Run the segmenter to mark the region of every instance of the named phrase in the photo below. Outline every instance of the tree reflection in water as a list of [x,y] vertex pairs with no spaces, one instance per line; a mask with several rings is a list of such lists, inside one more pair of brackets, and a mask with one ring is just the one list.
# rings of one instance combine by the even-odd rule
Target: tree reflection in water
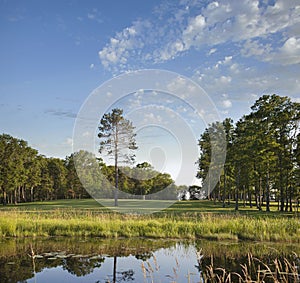
[[[87,282],[103,283],[140,282],[151,280],[162,282],[170,282],[171,278],[175,282],[201,282],[202,274],[213,261],[214,267],[226,268],[229,272],[241,272],[240,264],[247,261],[247,253],[249,252],[265,262],[271,261],[276,257],[289,256],[293,251],[300,254],[299,244],[291,245],[278,245],[271,243],[252,244],[240,242],[225,243],[209,241],[200,241],[196,243],[160,240],[132,239],[121,240],[85,239],[53,239],[0,239],[0,282],[12,283],[23,282],[34,282],[35,273],[40,279],[46,269],[49,274],[65,270],[71,277],[69,282],[84,282],[82,278],[86,277]],[[142,266],[148,267],[148,271],[143,273]],[[53,282],[48,277],[46,282]],[[197,257],[196,252],[201,250]]]
[[[113,264],[113,268],[112,283],[126,282],[133,281],[135,280],[133,276],[134,276],[134,272],[133,269],[128,269],[130,270],[118,272],[117,269],[117,256],[114,256]],[[106,281],[106,283],[111,283],[111,281]],[[95,282],[98,283],[100,283],[100,281]]]

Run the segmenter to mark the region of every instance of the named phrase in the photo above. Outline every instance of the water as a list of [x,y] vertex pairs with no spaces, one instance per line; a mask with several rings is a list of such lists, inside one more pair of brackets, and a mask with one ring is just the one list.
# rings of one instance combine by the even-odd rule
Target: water
[[48,238],[46,239],[8,239],[0,240],[0,283],[17,282],[37,283],[69,282],[96,283],[119,282],[136,282],[141,283],[146,282],[165,283],[175,282],[179,283],[192,282],[202,282],[202,272],[211,262],[212,258],[215,267],[221,267],[231,271],[240,272],[240,264],[247,262],[247,253],[251,252],[254,256],[266,262],[271,262],[276,257],[290,257],[293,252],[300,254],[300,244],[251,243],[240,242],[188,241],[160,240],[138,239],[104,240],[99,238],[85,239],[61,238]]

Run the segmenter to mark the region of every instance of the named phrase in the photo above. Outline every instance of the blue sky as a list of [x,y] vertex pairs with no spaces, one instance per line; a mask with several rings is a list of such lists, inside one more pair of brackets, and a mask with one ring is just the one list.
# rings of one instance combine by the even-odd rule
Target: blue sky
[[[72,152],[73,129],[77,114],[91,92],[106,81],[125,72],[141,69],[160,69],[172,71],[191,79],[200,85],[217,107],[220,118],[231,117],[235,120],[249,112],[249,108],[260,95],[273,93],[290,96],[295,101],[300,101],[300,3],[296,0],[274,0],[198,1],[194,0],[168,1],[140,1],[136,0],[120,1],[32,1],[0,0],[0,131],[27,140],[31,146],[38,149],[40,153],[49,156],[64,157]],[[165,116],[153,113],[147,113],[152,120],[158,117],[163,120]]]

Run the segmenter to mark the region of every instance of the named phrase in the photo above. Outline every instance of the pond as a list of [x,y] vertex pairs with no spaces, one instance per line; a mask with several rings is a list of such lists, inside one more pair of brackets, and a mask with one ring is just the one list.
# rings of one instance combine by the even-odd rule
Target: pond
[[189,241],[139,239],[110,239],[110,240],[95,238],[80,239],[76,238],[44,238],[34,239],[26,238],[24,239],[0,239],[0,282],[24,282],[31,283],[36,282],[40,283],[55,282],[83,282],[101,283],[116,282],[146,282],[165,283],[175,282],[180,283],[191,282],[203,282],[203,270],[213,263],[214,267],[224,268],[229,271],[241,272],[241,265],[248,261],[247,253],[251,253],[254,257],[271,264],[276,257],[283,258],[295,257],[294,253],[300,255],[300,244],[253,243],[243,242]]

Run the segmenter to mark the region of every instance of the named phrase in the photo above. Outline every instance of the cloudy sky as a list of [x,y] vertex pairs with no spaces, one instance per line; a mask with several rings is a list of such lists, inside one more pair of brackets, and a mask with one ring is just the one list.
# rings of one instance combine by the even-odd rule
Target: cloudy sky
[[[300,2],[296,0],[235,0],[231,1],[173,0],[141,1],[137,0],[85,1],[74,0],[66,1],[0,0],[0,131],[26,140],[42,154],[49,156],[64,157],[72,152],[73,130],[77,115],[93,90],[115,77],[131,71],[143,69],[159,69],[174,72],[194,81],[204,90],[221,118],[232,117],[235,121],[250,111],[250,107],[260,95],[274,93],[290,97],[294,100],[300,101]],[[170,132],[167,125],[154,126],[175,114],[185,122],[184,127],[191,127],[194,135],[199,136],[201,130],[193,126],[197,118],[183,114],[194,108],[183,100],[182,105],[161,92],[151,92],[152,96],[146,96],[147,91],[139,87],[136,94],[128,94],[126,101],[116,102],[112,100],[108,108],[114,105],[128,106],[128,115],[134,110],[137,118],[141,109],[148,108],[143,117],[148,119],[150,126],[141,128],[140,160],[144,149],[150,148],[153,156],[169,155],[160,144],[179,152],[183,147],[179,137]],[[179,169],[167,169],[179,158],[163,168],[172,173]],[[151,134],[157,138],[149,141]],[[174,138],[165,139],[169,135]]]

